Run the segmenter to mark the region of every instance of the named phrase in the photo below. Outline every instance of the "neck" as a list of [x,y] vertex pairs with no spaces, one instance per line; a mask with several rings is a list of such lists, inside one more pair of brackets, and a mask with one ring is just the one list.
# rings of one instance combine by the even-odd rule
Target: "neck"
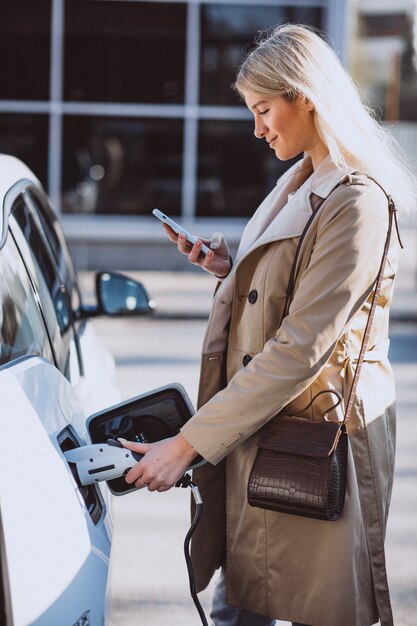
[[315,146],[308,151],[310,157],[312,162],[313,170],[316,170],[320,163],[328,156],[329,152],[325,144],[319,141]]

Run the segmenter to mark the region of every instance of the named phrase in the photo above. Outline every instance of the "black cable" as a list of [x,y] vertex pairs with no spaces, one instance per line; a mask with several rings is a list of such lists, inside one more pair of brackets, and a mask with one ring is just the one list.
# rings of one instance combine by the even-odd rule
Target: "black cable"
[[190,486],[192,491],[196,506],[196,511],[189,530],[185,538],[184,545],[184,553],[188,572],[190,588],[190,592],[201,619],[203,626],[209,626],[203,609],[199,601],[196,591],[194,573],[191,560],[189,545],[193,534],[200,520],[202,512],[202,498],[198,486],[193,483],[189,474],[185,474],[175,485],[177,487],[186,487]]

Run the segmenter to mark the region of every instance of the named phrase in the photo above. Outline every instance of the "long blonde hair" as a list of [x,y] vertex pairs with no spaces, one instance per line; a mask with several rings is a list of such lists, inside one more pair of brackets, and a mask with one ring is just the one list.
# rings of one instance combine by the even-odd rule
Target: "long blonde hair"
[[234,87],[241,94],[248,91],[267,97],[282,96],[292,99],[299,95],[306,97],[314,104],[316,129],[329,151],[330,157],[337,167],[351,166],[374,177],[394,199],[399,210],[403,215],[414,213],[417,203],[417,182],[406,162],[397,143],[374,118],[372,112],[361,102],[358,91],[349,74],[345,71],[336,54],[324,40],[310,28],[302,25],[285,24],[278,27],[268,36],[259,42],[242,63],[238,73]]

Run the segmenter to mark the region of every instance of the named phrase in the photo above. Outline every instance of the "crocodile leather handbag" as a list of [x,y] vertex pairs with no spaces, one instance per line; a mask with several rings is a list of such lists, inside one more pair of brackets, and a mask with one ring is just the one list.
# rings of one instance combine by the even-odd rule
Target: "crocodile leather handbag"
[[[256,460],[252,468],[248,484],[248,500],[251,505],[292,514],[328,520],[337,520],[343,508],[346,483],[348,443],[347,433],[344,424],[325,420],[315,421],[293,415],[277,415],[267,426],[261,434]],[[337,393],[325,390],[315,396],[312,402],[322,393]],[[338,393],[339,398],[338,405],[342,399]]]
[[[319,421],[299,417],[295,415],[287,415],[282,411],[266,425],[261,433],[256,457],[252,467],[248,483],[248,501],[250,505],[274,511],[331,521],[337,520],[342,512],[345,497],[348,453],[348,439],[347,424],[353,405],[360,372],[364,357],[379,295],[390,242],[393,218],[396,210],[391,198],[387,195],[389,211],[389,225],[382,259],[375,285],[374,292],[343,420],[339,422],[328,421],[326,413]],[[287,315],[294,288],[297,265],[302,243],[308,229],[324,201],[321,201],[311,216],[299,240],[290,276],[282,319]],[[325,390],[319,393],[336,393],[332,390]],[[315,401],[315,395],[309,406]]]

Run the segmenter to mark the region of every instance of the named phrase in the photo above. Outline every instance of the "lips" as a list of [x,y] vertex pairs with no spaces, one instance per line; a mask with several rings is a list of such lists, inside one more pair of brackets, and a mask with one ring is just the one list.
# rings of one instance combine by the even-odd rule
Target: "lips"
[[270,148],[272,148],[274,143],[277,138],[277,135],[275,138],[268,142]]

